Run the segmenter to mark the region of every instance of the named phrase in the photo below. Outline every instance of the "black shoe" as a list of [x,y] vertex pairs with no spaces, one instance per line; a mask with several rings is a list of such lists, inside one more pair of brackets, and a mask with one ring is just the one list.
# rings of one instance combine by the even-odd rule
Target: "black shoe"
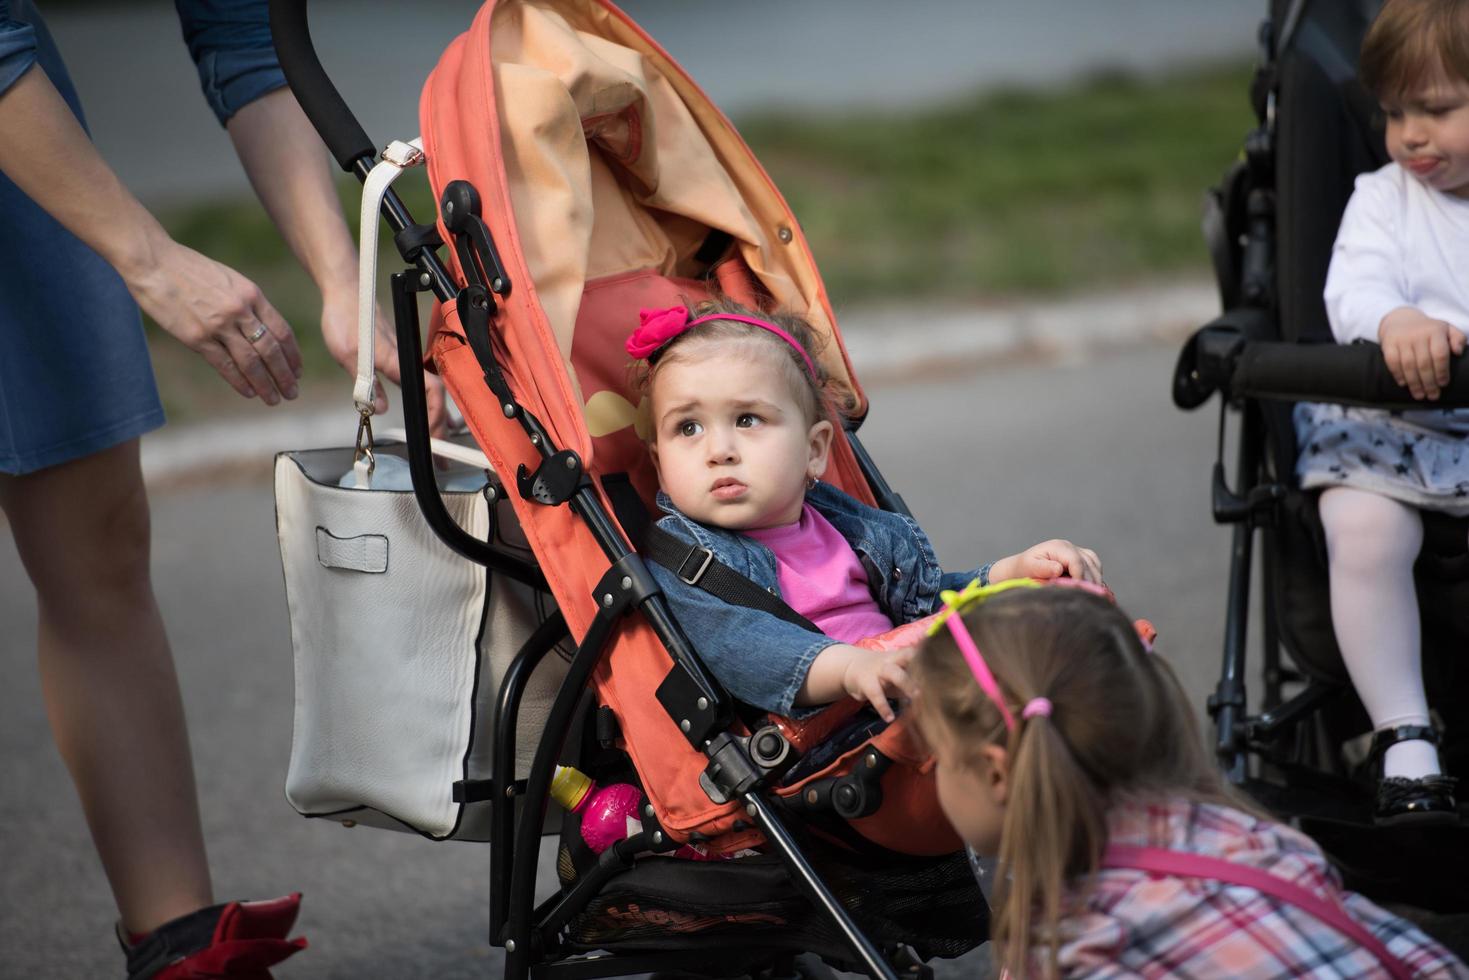
[[1453,791],[1457,781],[1451,777],[1436,774],[1417,778],[1385,777],[1378,782],[1374,820],[1377,825],[1412,824],[1416,826],[1435,824],[1453,824],[1458,822],[1458,813]]
[[[1457,804],[1453,794],[1457,780],[1440,774],[1414,778],[1382,776],[1378,782],[1373,822],[1379,825],[1410,824],[1414,825],[1451,824],[1458,822]],[[1379,759],[1391,745],[1404,741],[1425,740],[1438,747],[1441,738],[1432,726],[1404,725],[1375,732],[1372,743],[1372,755]]]

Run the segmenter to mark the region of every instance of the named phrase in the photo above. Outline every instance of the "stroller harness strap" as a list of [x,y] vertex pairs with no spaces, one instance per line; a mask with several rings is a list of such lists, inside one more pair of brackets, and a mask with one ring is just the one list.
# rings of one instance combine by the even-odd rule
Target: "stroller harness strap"
[[715,558],[712,551],[673,535],[655,524],[647,527],[641,552],[644,557],[670,570],[685,583],[701,589],[730,604],[763,611],[814,633],[823,633],[817,625],[793,609],[778,597]]
[[1394,980],[1412,980],[1413,971],[1360,923],[1348,915],[1339,902],[1325,899],[1303,887],[1258,868],[1223,859],[1190,852],[1150,847],[1111,845],[1104,851],[1100,867],[1104,869],[1127,869],[1172,876],[1209,879],[1250,888],[1302,910],[1335,929],[1372,954]]

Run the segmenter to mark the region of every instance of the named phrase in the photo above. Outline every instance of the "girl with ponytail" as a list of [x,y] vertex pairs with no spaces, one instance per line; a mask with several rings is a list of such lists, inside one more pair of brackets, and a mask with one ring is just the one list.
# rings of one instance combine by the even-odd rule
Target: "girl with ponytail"
[[1011,978],[1105,976],[1278,977],[1467,977],[1469,968],[1415,927],[1344,889],[1315,843],[1231,795],[1211,764],[1189,704],[1172,672],[1100,587],[1061,579],[1048,587],[1022,579],[945,594],[946,609],[912,663],[918,726],[935,753],[939,802],[961,836],[982,856],[999,857],[991,923],[997,963]]

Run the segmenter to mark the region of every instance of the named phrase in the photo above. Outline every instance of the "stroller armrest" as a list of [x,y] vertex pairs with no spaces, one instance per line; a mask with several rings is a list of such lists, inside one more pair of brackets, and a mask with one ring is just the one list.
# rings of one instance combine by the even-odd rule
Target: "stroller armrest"
[[1315,401],[1391,409],[1469,408],[1469,369],[1461,356],[1450,360],[1450,379],[1437,401],[1418,401],[1394,381],[1376,344],[1304,344],[1250,339],[1259,335],[1268,315],[1262,311],[1232,310],[1199,330],[1186,342],[1175,370],[1173,390],[1175,404],[1184,409],[1198,408],[1216,389],[1229,398],[1247,397],[1292,401]]
[[1464,366],[1462,357],[1451,359],[1449,381],[1436,401],[1416,400],[1392,378],[1377,344],[1321,345],[1261,342],[1244,346],[1231,380],[1231,391],[1237,395],[1296,401],[1306,400],[1398,409],[1469,408],[1469,369]]

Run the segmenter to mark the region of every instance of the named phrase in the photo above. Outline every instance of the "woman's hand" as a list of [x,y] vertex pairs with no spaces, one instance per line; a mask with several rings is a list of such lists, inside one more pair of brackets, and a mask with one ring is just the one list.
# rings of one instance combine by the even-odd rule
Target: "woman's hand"
[[1396,383],[1407,388],[1415,400],[1437,400],[1450,377],[1449,367],[1450,355],[1463,355],[1466,345],[1465,332],[1446,322],[1433,319],[1413,308],[1403,307],[1388,313],[1379,326],[1379,340],[1385,362]]
[[254,283],[233,270],[158,233],[148,253],[148,260],[135,265],[119,264],[119,270],[140,307],[167,332],[198,353],[243,397],[257,396],[271,406],[297,397],[302,358],[290,327]]
[[1097,554],[1089,549],[1081,548],[1066,540],[1053,539],[1038,544],[1022,552],[994,562],[990,569],[989,580],[995,582],[1016,578],[1029,578],[1044,580],[1065,576],[1096,584],[1102,584],[1102,566]]

